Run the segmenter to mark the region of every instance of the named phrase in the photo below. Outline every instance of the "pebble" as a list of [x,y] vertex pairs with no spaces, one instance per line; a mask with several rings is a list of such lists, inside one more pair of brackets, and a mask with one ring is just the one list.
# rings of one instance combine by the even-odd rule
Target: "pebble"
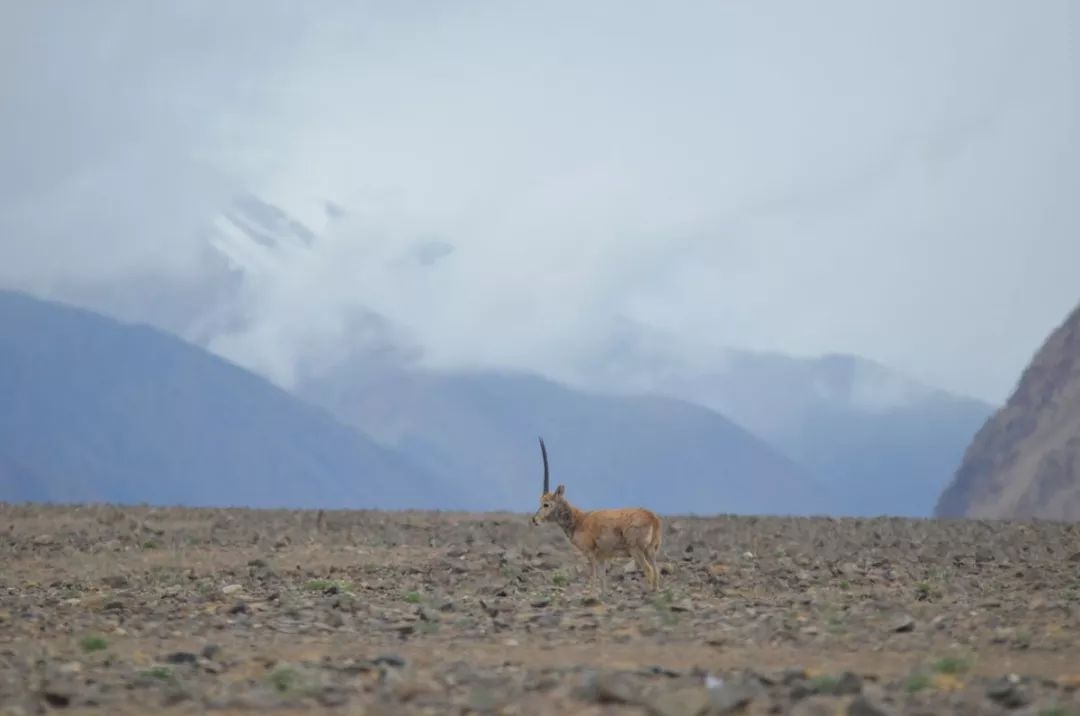
[[892,627],[892,631],[898,633],[906,633],[914,631],[916,626],[916,622],[911,616],[905,615],[897,620]]
[[225,595],[232,595],[238,593],[243,589],[242,585],[238,584],[230,584],[222,587],[221,592]]
[[1021,684],[1020,678],[1014,673],[990,683],[985,692],[989,698],[1009,708],[1020,708],[1030,703],[1030,698]]

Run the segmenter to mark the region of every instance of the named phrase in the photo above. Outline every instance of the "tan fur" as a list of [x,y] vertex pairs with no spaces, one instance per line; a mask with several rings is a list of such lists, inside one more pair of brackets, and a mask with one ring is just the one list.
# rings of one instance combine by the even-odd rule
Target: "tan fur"
[[584,511],[572,505],[565,497],[565,485],[559,485],[554,492],[545,492],[541,495],[539,508],[530,520],[533,526],[546,522],[553,522],[559,525],[570,542],[588,561],[591,569],[590,582],[594,583],[599,580],[600,593],[604,594],[606,590],[607,561],[619,558],[632,558],[641,570],[654,592],[659,589],[660,571],[654,560],[661,545],[662,524],[655,512],[640,507],[607,509]]

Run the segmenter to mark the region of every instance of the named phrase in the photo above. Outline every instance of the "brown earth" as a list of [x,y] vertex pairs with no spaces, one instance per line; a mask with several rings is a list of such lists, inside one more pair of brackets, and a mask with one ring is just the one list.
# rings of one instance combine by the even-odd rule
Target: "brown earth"
[[525,515],[272,511],[0,506],[0,713],[259,713],[312,713],[699,714],[706,713],[883,714],[1080,714],[1080,527],[1057,523],[720,517],[665,519],[662,591],[649,594],[638,572],[612,564],[609,595],[598,601],[588,589],[584,566],[555,527],[529,527]]
[[953,480],[940,497],[935,514],[942,517],[1029,518],[1080,521],[1080,310],[1079,306],[1046,340],[1023,373],[1014,392],[1004,406],[992,416],[974,437]]

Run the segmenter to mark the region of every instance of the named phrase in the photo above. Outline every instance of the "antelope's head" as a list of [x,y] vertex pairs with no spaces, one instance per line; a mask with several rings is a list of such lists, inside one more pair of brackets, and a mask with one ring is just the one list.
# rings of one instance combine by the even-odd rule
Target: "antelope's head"
[[549,489],[549,467],[545,444],[542,438],[539,439],[544,466],[543,485],[539,508],[531,519],[531,525],[536,526],[542,523],[558,519],[561,513],[567,509],[567,504],[564,497],[565,486],[560,484],[553,493]]

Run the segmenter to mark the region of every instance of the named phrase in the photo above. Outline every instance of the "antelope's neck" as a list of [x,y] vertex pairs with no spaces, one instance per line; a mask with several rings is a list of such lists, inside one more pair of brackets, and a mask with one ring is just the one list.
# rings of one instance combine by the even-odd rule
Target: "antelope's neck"
[[585,517],[585,512],[567,503],[568,509],[559,516],[558,523],[567,538],[572,540],[574,534]]

